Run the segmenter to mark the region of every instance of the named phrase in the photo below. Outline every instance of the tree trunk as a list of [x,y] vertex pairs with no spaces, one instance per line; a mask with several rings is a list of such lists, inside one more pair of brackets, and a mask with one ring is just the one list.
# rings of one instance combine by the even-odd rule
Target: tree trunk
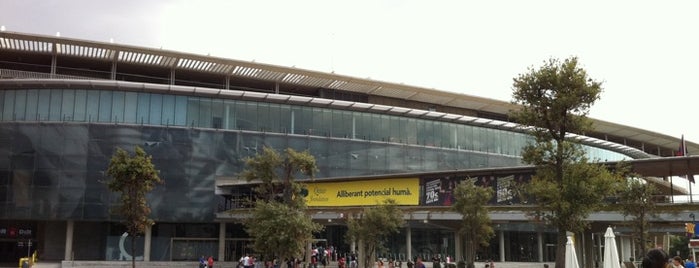
[[376,249],[375,247],[370,245],[366,245],[365,248],[364,252],[365,254],[364,268],[374,268],[373,261],[375,258],[375,253]]
[[567,239],[567,231],[559,229],[558,233],[557,242],[556,254],[555,267],[558,268],[565,268],[565,255]]
[[469,233],[468,233],[464,235],[465,243],[464,255],[466,263],[469,264],[473,264],[475,261],[475,254],[476,248],[475,250],[473,239],[473,235]]

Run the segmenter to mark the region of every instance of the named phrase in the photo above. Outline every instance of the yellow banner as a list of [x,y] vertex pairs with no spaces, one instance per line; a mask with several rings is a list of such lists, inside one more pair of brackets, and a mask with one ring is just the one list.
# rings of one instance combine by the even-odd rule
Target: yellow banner
[[402,178],[400,179],[387,179],[358,181],[338,182],[327,182],[307,183],[308,194],[306,201],[308,206],[370,206],[380,204],[387,199],[394,199],[398,205],[419,205],[419,178]]

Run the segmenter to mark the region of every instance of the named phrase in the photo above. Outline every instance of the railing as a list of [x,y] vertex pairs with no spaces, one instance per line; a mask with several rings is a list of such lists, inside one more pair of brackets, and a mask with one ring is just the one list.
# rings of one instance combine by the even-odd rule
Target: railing
[[0,69],[0,79],[74,79],[85,80],[94,79],[96,78],[89,77],[70,75],[54,74],[37,72],[25,71],[14,70],[8,69]]

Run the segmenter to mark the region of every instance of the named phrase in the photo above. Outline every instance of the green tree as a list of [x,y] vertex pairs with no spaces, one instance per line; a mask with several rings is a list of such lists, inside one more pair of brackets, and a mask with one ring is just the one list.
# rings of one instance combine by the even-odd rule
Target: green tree
[[391,234],[398,233],[400,229],[405,223],[402,210],[398,207],[396,201],[392,199],[388,199],[379,205],[365,208],[361,214],[356,218],[350,218],[348,221],[347,241],[357,241],[360,248],[360,252],[364,252],[363,262],[361,267],[373,267],[373,262],[376,258],[376,252],[385,250],[385,242]]
[[[688,245],[690,241],[689,237],[685,236],[674,236],[674,235],[670,237],[670,241],[669,252],[670,256],[691,256]],[[645,255],[640,255],[643,256]]]
[[[146,194],[152,190],[156,184],[163,183],[151,161],[152,157],[145,152],[142,148],[136,146],[134,155],[130,156],[128,152],[120,148],[117,148],[108,166],[107,173],[112,179],[108,181],[108,187],[111,191],[120,193],[120,204],[114,208],[114,212],[118,214],[124,218],[123,222],[131,239],[131,248],[134,249],[135,237],[144,233],[147,227],[151,226],[155,223],[149,217],[151,210],[147,202]],[[132,267],[135,267],[135,252],[132,252]]]
[[285,150],[283,156],[272,148],[264,147],[262,153],[250,158],[246,159],[246,167],[238,176],[248,181],[259,181],[260,183],[256,188],[257,197],[250,218],[244,222],[247,231],[254,239],[253,247],[258,252],[264,252],[271,253],[278,257],[298,257],[302,255],[305,249],[305,244],[313,238],[313,234],[323,229],[322,225],[312,222],[311,217],[305,213],[306,207],[301,185],[296,180],[296,176],[303,175],[311,179],[317,170],[315,159],[308,151],[298,152],[289,148]]
[[291,258],[302,257],[304,252],[306,243],[313,238],[312,234],[322,230],[324,226],[313,222],[303,209],[297,207],[293,207],[277,201],[273,201],[257,200],[250,219],[245,222],[246,230],[251,236],[255,238],[253,246],[256,252],[261,252],[270,253],[282,259],[287,257]]
[[299,152],[289,148],[285,150],[283,155],[271,148],[264,146],[262,153],[245,160],[246,166],[245,170],[239,174],[239,177],[249,182],[254,181],[259,181],[260,185],[256,187],[258,197],[267,201],[278,200],[277,196],[281,195],[283,203],[290,205],[304,207],[304,198],[293,198],[302,191],[300,183],[295,182],[297,175],[303,175],[308,178],[312,178],[317,170],[317,165],[314,157],[307,151]]
[[652,246],[649,235],[650,225],[649,218],[656,216],[656,202],[655,197],[658,193],[657,189],[654,185],[647,183],[635,178],[631,178],[627,182],[624,188],[620,191],[619,198],[619,202],[625,216],[630,216],[633,218],[628,222],[634,233],[635,245],[638,245],[640,251],[636,252],[636,256],[643,256]]
[[573,57],[562,62],[556,59],[547,60],[539,69],[529,68],[529,72],[520,75],[513,79],[513,102],[520,105],[520,109],[512,112],[513,117],[521,124],[534,127],[524,129],[534,136],[534,141],[523,148],[523,162],[536,165],[536,173],[528,187],[528,192],[535,200],[543,220],[558,229],[556,260],[556,267],[564,267],[566,232],[580,233],[588,224],[584,220],[591,212],[601,208],[605,196],[613,193],[621,180],[621,176],[616,175],[601,165],[589,162],[581,145],[570,139],[570,133],[583,134],[592,128],[591,122],[587,117],[590,107],[600,98],[601,84],[588,77],[587,72],[579,66],[577,58]]
[[459,233],[464,235],[466,247],[464,248],[465,252],[465,259],[468,265],[474,265],[475,258],[476,253],[480,246],[487,247],[491,238],[495,235],[488,212],[487,203],[492,197],[494,191],[490,188],[482,187],[475,185],[473,180],[465,180],[458,184],[454,192],[455,203],[452,209],[462,215],[462,221]]

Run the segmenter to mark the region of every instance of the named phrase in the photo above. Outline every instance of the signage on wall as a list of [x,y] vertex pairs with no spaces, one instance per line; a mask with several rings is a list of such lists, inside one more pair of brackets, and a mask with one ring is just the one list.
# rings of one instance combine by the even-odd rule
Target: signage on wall
[[33,237],[33,229],[31,228],[19,227],[13,227],[15,226],[10,227],[0,226],[0,238],[28,238]]
[[379,204],[384,200],[388,199],[392,199],[396,201],[398,205],[418,205],[419,201],[419,178],[400,178],[398,179],[386,179],[340,182],[331,182],[307,183],[308,195],[305,196],[308,206],[373,206]]
[[464,182],[473,184],[482,187],[492,188],[494,191],[494,195],[488,204],[507,204],[526,203],[527,199],[523,191],[523,186],[531,180],[531,174],[506,174],[495,176],[473,176],[475,177],[459,176],[425,177],[421,179],[421,191],[420,204],[426,206],[451,206],[455,202],[453,194],[458,184]]

